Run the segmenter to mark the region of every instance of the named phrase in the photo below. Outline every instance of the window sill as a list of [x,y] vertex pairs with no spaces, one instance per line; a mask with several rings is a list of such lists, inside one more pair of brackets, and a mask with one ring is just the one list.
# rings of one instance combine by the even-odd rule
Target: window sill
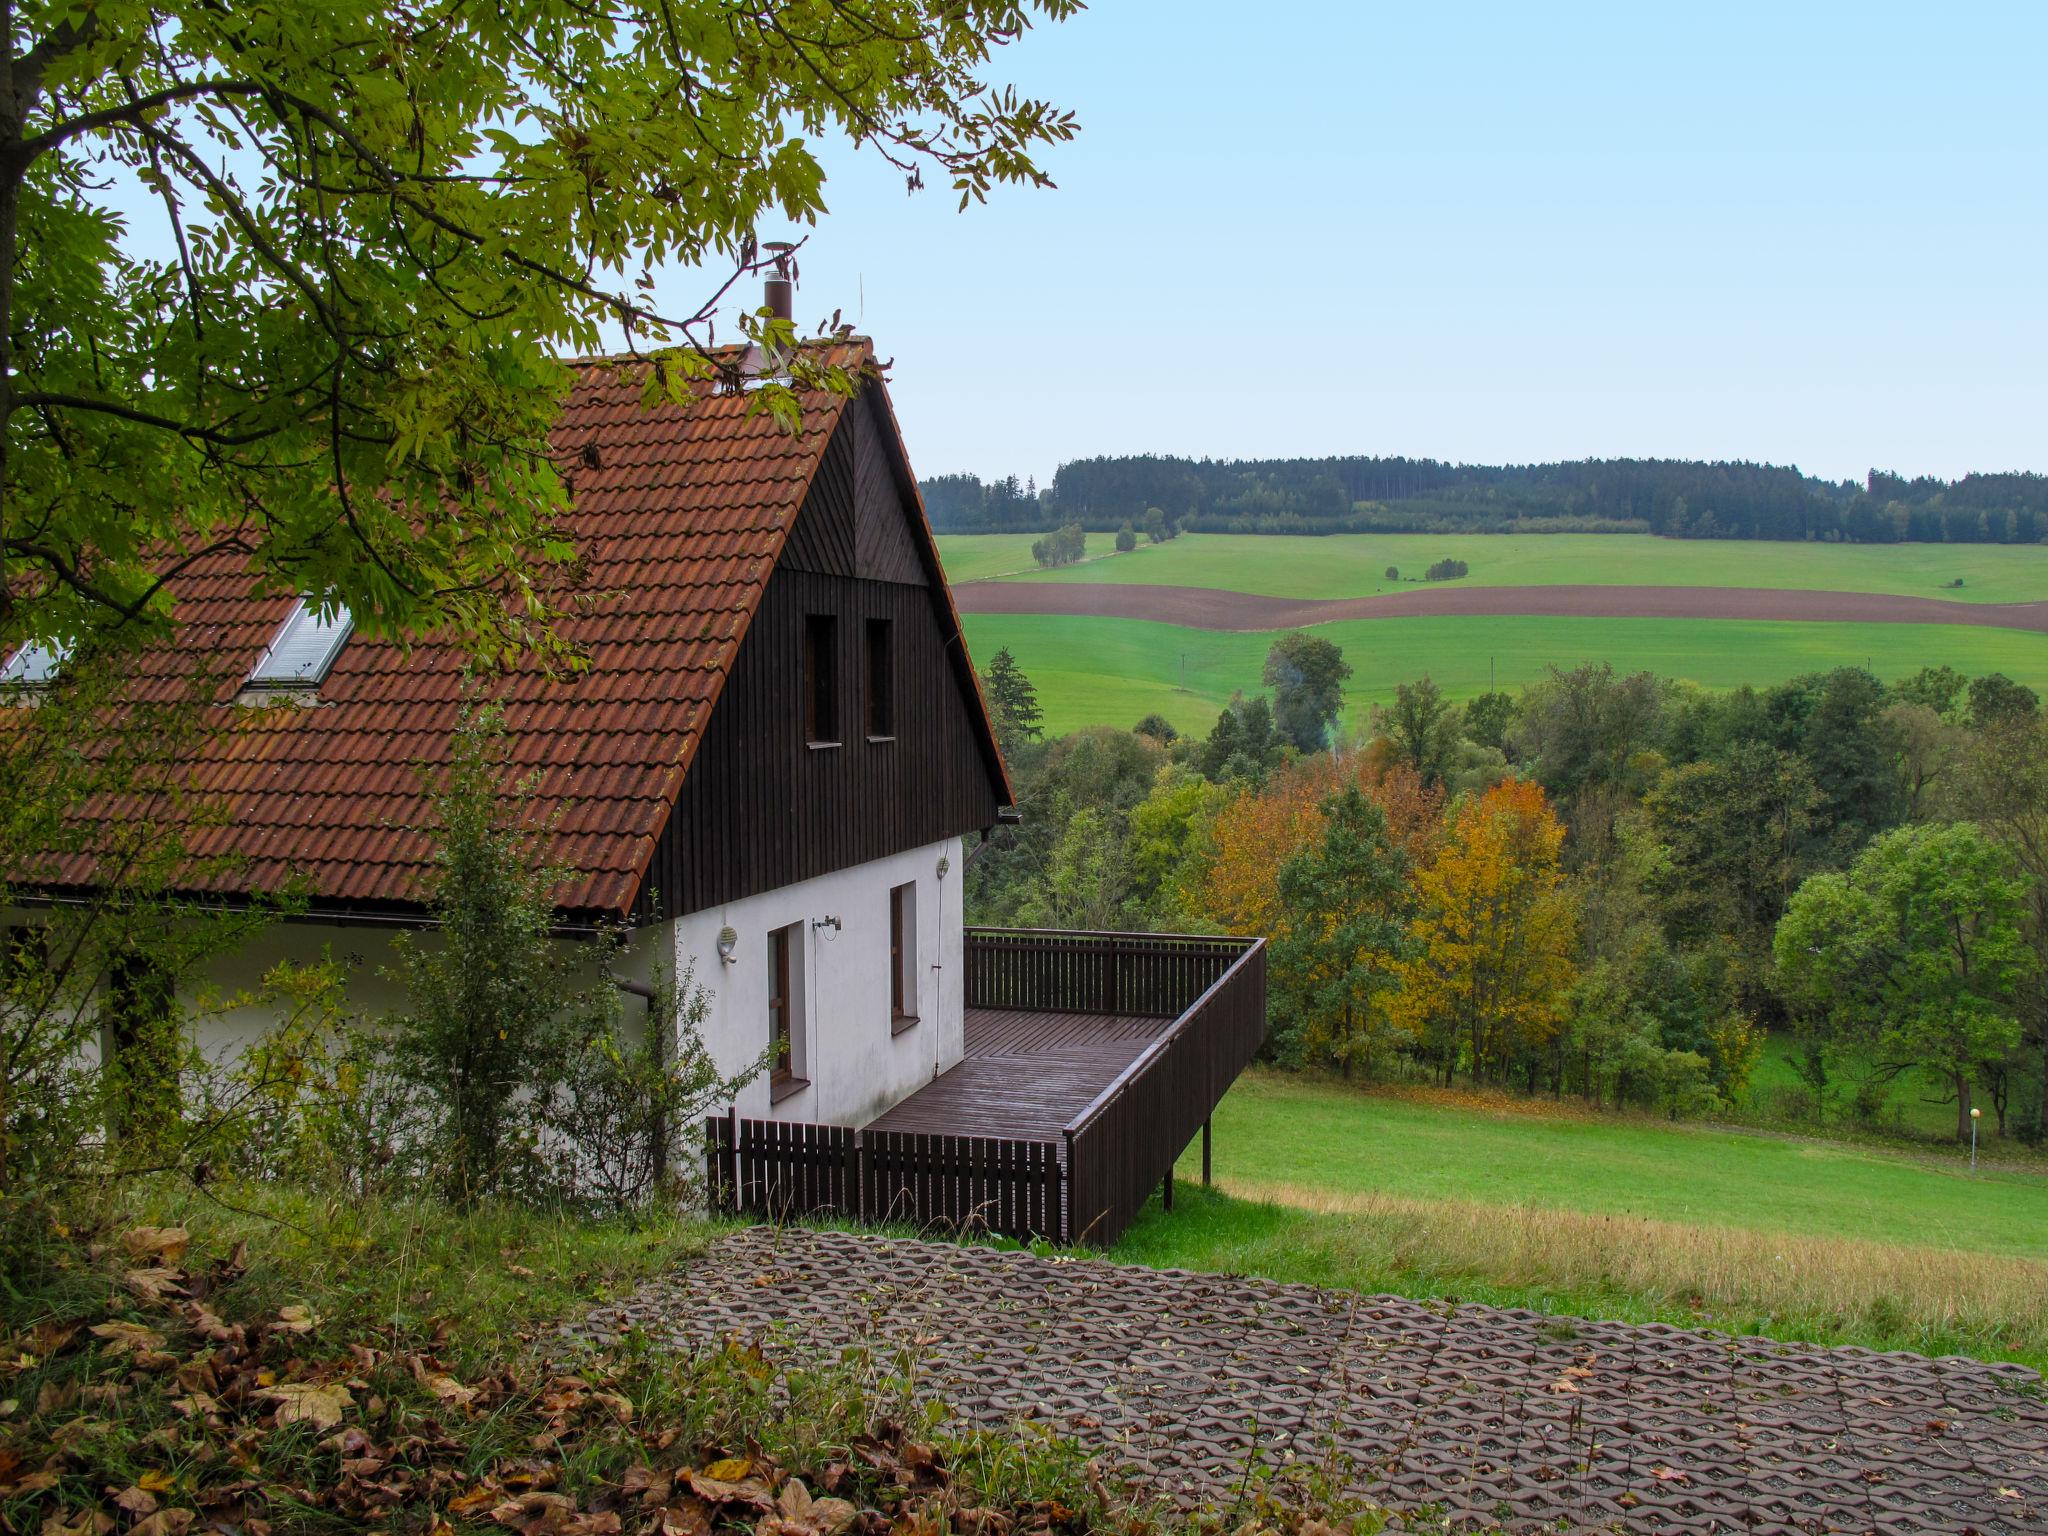
[[778,1104],[810,1086],[809,1079],[790,1076],[771,1080],[770,1089],[771,1105]]
[[842,746],[841,741],[813,741],[807,742],[808,749],[814,751],[837,750]]
[[893,734],[886,734],[880,735],[870,734],[864,738],[868,744],[892,744],[898,738]]
[[920,1021],[917,1015],[893,1015],[891,1021],[891,1028],[892,1036],[900,1035],[916,1027]]

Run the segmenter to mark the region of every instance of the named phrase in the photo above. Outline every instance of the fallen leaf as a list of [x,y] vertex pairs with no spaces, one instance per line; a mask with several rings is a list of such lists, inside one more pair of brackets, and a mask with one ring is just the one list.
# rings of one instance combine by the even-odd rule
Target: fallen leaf
[[499,1491],[486,1484],[480,1484],[466,1493],[458,1495],[449,1501],[447,1508],[452,1513],[465,1515],[492,1504],[499,1499]]
[[477,1389],[463,1385],[448,1375],[420,1372],[420,1381],[438,1400],[452,1405],[467,1407],[478,1395]]
[[144,1472],[137,1480],[137,1486],[152,1493],[163,1493],[173,1488],[175,1481],[171,1474],[160,1469],[151,1469]]
[[325,1386],[308,1383],[290,1383],[266,1389],[263,1396],[278,1403],[276,1418],[279,1426],[304,1421],[320,1431],[340,1425],[344,1410],[353,1403],[348,1388],[337,1384]]
[[627,1424],[633,1420],[635,1410],[631,1402],[621,1394],[609,1392],[594,1392],[591,1400],[601,1404],[607,1408],[618,1423]]
[[183,1294],[185,1276],[181,1270],[159,1266],[125,1271],[122,1278],[125,1286],[144,1301],[153,1304],[161,1304],[171,1297]]
[[321,1320],[303,1303],[281,1307],[278,1318],[273,1326],[280,1331],[302,1334],[313,1331]]
[[1686,1471],[1674,1469],[1666,1466],[1660,1466],[1655,1468],[1652,1475],[1658,1481],[1689,1481],[1690,1474]]
[[129,1536],[183,1536],[196,1519],[194,1512],[181,1509],[164,1509],[151,1515],[131,1528]]
[[165,1335],[143,1325],[122,1321],[110,1321],[93,1326],[89,1331],[95,1336],[107,1341],[117,1353],[154,1352],[160,1350],[165,1342]]
[[154,1513],[158,1507],[158,1501],[154,1494],[138,1486],[131,1486],[112,1494],[111,1499],[112,1504],[132,1517],[139,1518]]
[[120,1243],[137,1262],[153,1257],[167,1264],[176,1264],[183,1255],[189,1243],[189,1232],[183,1227],[140,1226],[121,1234]]

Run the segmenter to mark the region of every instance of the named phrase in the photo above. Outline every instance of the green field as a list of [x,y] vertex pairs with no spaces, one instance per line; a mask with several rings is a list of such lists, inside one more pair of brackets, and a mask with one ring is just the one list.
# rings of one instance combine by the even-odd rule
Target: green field
[[[1429,674],[1451,697],[1468,697],[1494,684],[1510,690],[1542,677],[1547,667],[1606,661],[1627,672],[1642,669],[1716,688],[1769,684],[1842,665],[1868,665],[1883,679],[1901,677],[1937,660],[1971,675],[1997,670],[2048,693],[2048,637],[2026,632],[1962,626],[1506,616],[1428,617],[1341,621],[1314,630],[1342,647],[1355,672],[1346,694],[1349,716],[1361,724],[1363,706],[1390,701],[1395,685]],[[1206,733],[1234,690],[1257,691],[1271,634],[1210,631],[1129,619],[1052,615],[980,615],[964,618],[971,652],[982,665],[998,648],[1009,647],[1038,690],[1048,732],[1058,733],[1093,724],[1128,726],[1155,710],[1180,729]]]
[[1197,1150],[1182,1158],[1180,1208],[1168,1215],[1155,1204],[1119,1245],[1118,1257],[1158,1265],[1265,1274],[1271,1278],[1519,1305],[1566,1314],[1699,1322],[1734,1330],[2048,1362],[2048,1176],[2036,1164],[1985,1166],[1973,1176],[1963,1159],[1644,1118],[1552,1113],[1523,1102],[1485,1103],[1359,1091],[1337,1084],[1255,1072],[1234,1086],[1215,1113],[1216,1194],[1200,1192]]
[[1030,554],[1033,535],[947,535],[938,540],[948,575],[955,583],[1006,576],[1037,580],[1183,585],[1306,599],[1333,599],[1412,589],[1418,582],[1387,583],[1383,571],[1391,564],[1413,578],[1442,557],[1464,559],[1472,569],[1459,585],[1496,587],[1571,584],[1716,586],[1854,591],[1988,602],[2048,600],[2048,545],[1852,545],[1758,541],[1676,540],[1634,535],[1340,535],[1328,537],[1196,534],[1115,556],[1110,535],[1090,535],[1091,553],[1108,555],[1054,571],[1037,570]]

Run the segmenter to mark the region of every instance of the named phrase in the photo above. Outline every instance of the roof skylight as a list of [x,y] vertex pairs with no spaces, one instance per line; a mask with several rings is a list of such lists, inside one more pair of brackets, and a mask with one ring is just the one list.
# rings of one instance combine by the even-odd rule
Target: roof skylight
[[315,688],[325,677],[352,629],[352,619],[347,607],[333,604],[324,618],[311,598],[302,597],[284,622],[250,675],[250,686],[262,688]]
[[18,648],[0,671],[0,686],[40,687],[52,682],[71,651],[68,643],[61,641],[50,643],[31,641]]

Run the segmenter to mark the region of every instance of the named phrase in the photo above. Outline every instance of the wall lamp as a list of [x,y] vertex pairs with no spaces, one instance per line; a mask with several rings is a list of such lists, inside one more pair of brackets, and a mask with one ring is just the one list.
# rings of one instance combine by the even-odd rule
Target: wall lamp
[[719,959],[723,964],[730,965],[736,963],[736,954],[738,935],[731,926],[721,928],[716,941],[716,948]]

